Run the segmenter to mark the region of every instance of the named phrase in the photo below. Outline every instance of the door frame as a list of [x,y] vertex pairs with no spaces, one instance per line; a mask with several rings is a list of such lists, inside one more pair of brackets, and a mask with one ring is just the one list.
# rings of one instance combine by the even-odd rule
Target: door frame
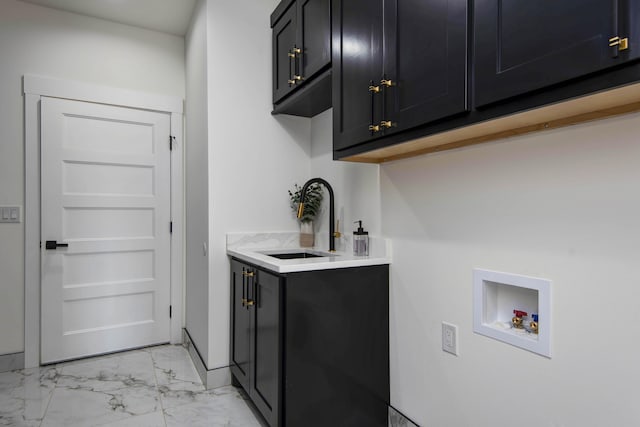
[[23,79],[25,134],[25,151],[24,252],[24,328],[25,368],[40,366],[40,351],[41,339],[40,334],[41,304],[40,289],[41,285],[40,242],[41,197],[40,188],[41,173],[40,168],[40,97],[52,97],[160,112],[170,114],[170,124],[171,134],[174,138],[170,165],[171,219],[174,228],[171,237],[171,252],[170,303],[172,307],[172,316],[170,320],[170,343],[175,344],[182,343],[183,314],[184,200],[184,186],[183,163],[184,158],[183,129],[183,100],[178,97],[153,94],[78,82],[24,74]]

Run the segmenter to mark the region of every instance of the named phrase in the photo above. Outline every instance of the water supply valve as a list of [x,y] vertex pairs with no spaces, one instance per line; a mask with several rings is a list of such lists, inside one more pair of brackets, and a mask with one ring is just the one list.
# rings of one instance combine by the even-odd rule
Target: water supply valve
[[523,329],[522,318],[526,316],[527,316],[527,312],[520,310],[513,309],[514,316],[512,319],[512,323],[513,327],[519,329]]

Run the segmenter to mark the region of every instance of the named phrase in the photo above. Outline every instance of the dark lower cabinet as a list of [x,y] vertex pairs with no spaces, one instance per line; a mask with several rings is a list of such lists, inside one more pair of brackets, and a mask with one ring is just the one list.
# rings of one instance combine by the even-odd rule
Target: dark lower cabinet
[[474,65],[475,105],[481,106],[563,82],[627,62],[640,56],[639,35],[637,26],[640,3],[636,0],[549,0],[535,1],[513,0],[476,0],[474,4],[475,37]]
[[333,0],[333,96],[334,150],[339,150],[404,131],[420,125],[467,111],[467,39],[468,17],[467,1],[449,0]]
[[[231,263],[232,314],[231,331],[231,370],[236,382],[246,390],[270,426],[304,427],[349,426],[386,427],[388,422],[389,386],[389,270],[387,265],[291,273],[275,275],[233,259]],[[249,369],[242,369],[246,333],[237,331],[247,326],[238,314],[244,311],[249,313],[249,341],[255,341],[255,346],[250,351]],[[241,279],[244,270],[255,281],[256,293],[251,290],[243,295],[256,305],[244,306]],[[250,279],[245,287],[252,288]]]
[[267,422],[272,426],[280,425],[281,407],[281,286],[279,277],[232,259],[231,266],[231,371],[237,383],[243,387]]

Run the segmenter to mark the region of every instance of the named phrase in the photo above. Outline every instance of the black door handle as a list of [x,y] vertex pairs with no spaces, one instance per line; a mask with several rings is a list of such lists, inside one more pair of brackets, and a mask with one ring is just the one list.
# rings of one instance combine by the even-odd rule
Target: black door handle
[[66,243],[59,243],[55,241],[46,241],[46,243],[45,248],[48,250],[54,250],[58,248],[59,247],[66,247],[70,246]]

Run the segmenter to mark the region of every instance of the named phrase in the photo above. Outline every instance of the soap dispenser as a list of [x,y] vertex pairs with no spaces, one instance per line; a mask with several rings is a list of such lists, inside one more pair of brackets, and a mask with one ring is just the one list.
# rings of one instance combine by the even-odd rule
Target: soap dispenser
[[358,229],[353,232],[353,254],[356,256],[369,256],[369,239],[368,232],[362,228],[362,222],[363,221],[359,220],[354,222],[359,224]]

